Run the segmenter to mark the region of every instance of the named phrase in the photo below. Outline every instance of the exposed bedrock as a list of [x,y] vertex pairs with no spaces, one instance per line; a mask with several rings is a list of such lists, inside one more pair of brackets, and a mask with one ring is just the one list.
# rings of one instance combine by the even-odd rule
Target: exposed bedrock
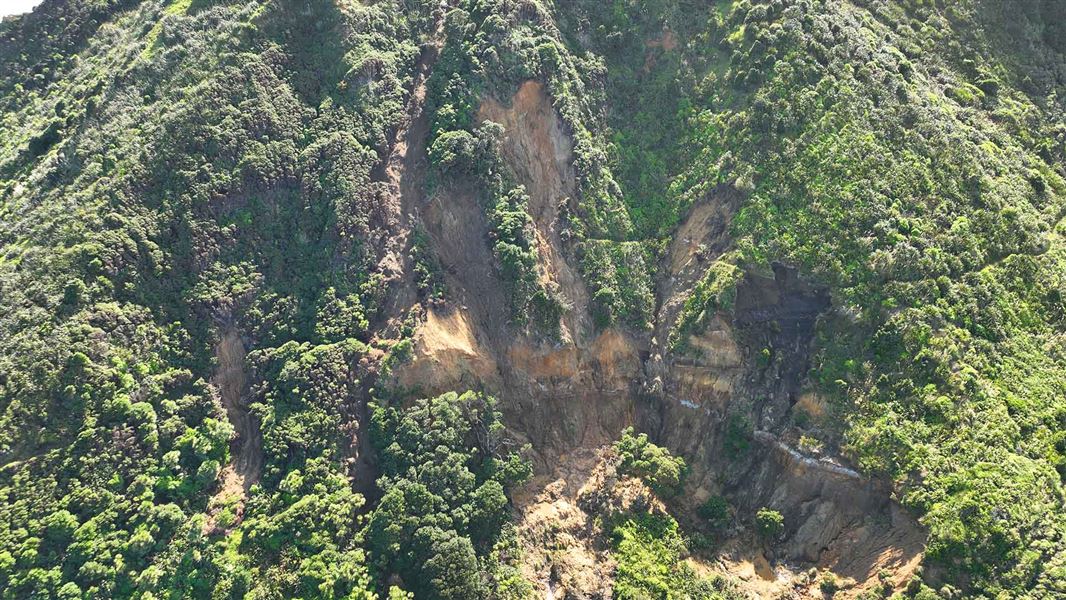
[[[504,125],[501,153],[517,181],[527,188],[540,263],[537,275],[557,288],[567,306],[556,342],[523,333],[511,325],[506,296],[489,244],[489,226],[475,190],[452,185],[418,201],[416,216],[443,271],[449,301],[425,309],[416,332],[411,360],[395,369],[393,384],[410,394],[432,394],[455,389],[483,389],[499,397],[514,443],[531,443],[537,478],[515,498],[522,514],[565,514],[578,533],[587,523],[576,497],[597,467],[596,451],[615,440],[623,428],[632,424],[686,459],[690,467],[688,491],[675,508],[689,516],[710,495],[725,495],[737,509],[738,522],[745,523],[759,507],[772,507],[785,515],[785,530],[771,557],[782,564],[825,567],[862,583],[888,568],[901,583],[916,564],[925,537],[913,519],[890,500],[890,489],[831,459],[808,456],[785,441],[791,408],[798,402],[818,403],[805,388],[815,324],[831,309],[828,294],[785,265],[775,265],[771,272],[743,274],[732,310],[713,315],[688,341],[694,352],[673,353],[666,344],[685,299],[716,258],[730,249],[729,220],[742,198],[733,188],[718,187],[690,209],[661,259],[656,276],[656,316],[648,332],[619,327],[596,331],[589,313],[589,291],[579,273],[576,251],[560,237],[559,208],[577,195],[571,142],[542,84],[527,81],[508,102],[485,98],[477,116]],[[594,562],[588,540],[562,554],[572,557],[571,570]],[[597,575],[568,573],[571,582],[594,580]]]

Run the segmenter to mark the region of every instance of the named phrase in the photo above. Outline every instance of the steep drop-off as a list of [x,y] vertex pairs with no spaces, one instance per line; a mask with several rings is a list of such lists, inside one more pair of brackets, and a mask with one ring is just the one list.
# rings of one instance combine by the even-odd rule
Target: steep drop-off
[[[395,383],[403,395],[430,396],[454,389],[478,388],[498,397],[511,433],[532,444],[538,476],[520,492],[516,504],[529,559],[525,567],[546,594],[592,598],[609,589],[610,567],[601,546],[606,538],[580,504],[595,470],[604,468],[598,457],[624,427],[636,424],[690,461],[689,492],[676,508],[691,515],[711,495],[728,493],[741,514],[766,506],[782,510],[789,526],[774,557],[779,571],[751,584],[753,592],[774,593],[789,589],[804,569],[817,565],[864,585],[887,570],[895,587],[906,585],[923,547],[924,533],[891,499],[889,487],[845,467],[805,456],[767,431],[782,430],[804,384],[815,322],[831,306],[827,294],[800,281],[794,271],[780,266],[766,276],[751,274],[739,285],[733,314],[720,316],[690,342],[698,349],[691,356],[677,356],[665,344],[685,299],[707,266],[732,246],[727,224],[740,199],[735,191],[720,189],[691,209],[658,266],[655,305],[662,308],[644,332],[614,326],[598,332],[589,313],[587,285],[575,275],[575,248],[561,243],[559,209],[575,196],[572,146],[542,84],[524,81],[509,102],[483,98],[477,117],[503,125],[500,148],[504,162],[527,192],[539,280],[556,290],[567,308],[555,340],[509,329],[505,289],[488,248],[490,231],[467,188],[437,189],[428,214],[429,247],[443,268],[445,285],[456,300],[431,307],[414,332],[412,357],[394,370]],[[757,541],[740,539],[728,542],[725,561],[766,560]],[[731,419],[739,419],[756,431],[737,432],[751,448],[731,456],[724,450]],[[757,354],[764,347],[775,350],[773,365],[760,364]],[[545,544],[562,553],[560,558],[542,554]],[[545,540],[543,531],[558,529],[567,533]]]
[[47,0],[35,11],[0,25],[0,596],[51,598],[529,598],[1057,598],[1066,595],[1066,226],[1064,6],[1054,0],[929,2],[884,0],[649,1]]

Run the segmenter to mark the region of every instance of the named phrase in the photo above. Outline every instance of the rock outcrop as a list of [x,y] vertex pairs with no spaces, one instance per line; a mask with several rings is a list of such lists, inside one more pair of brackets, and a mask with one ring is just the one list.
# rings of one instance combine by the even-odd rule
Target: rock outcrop
[[783,441],[794,404],[815,406],[817,401],[804,389],[815,322],[831,308],[828,295],[782,264],[765,273],[746,273],[737,287],[734,307],[714,315],[686,341],[691,350],[680,355],[667,345],[687,296],[710,265],[730,249],[729,222],[742,196],[730,187],[718,187],[690,210],[661,259],[656,286],[657,313],[649,331],[613,327],[597,332],[589,313],[589,292],[576,267],[577,259],[560,234],[559,211],[576,193],[571,142],[542,84],[529,81],[507,102],[485,97],[477,119],[502,124],[501,154],[517,181],[527,189],[539,260],[539,280],[559,293],[566,308],[557,340],[550,341],[519,332],[510,325],[505,290],[494,266],[487,222],[473,189],[443,188],[419,205],[417,217],[444,272],[450,303],[425,310],[417,328],[411,360],[397,367],[392,384],[410,393],[434,394],[453,389],[480,388],[498,396],[514,441],[531,443],[537,476],[515,499],[522,534],[529,549],[525,569],[549,597],[609,597],[610,560],[581,499],[598,478],[599,453],[627,426],[634,425],[689,461],[689,492],[673,509],[689,516],[710,495],[725,495],[736,508],[740,525],[761,506],[777,509],[785,516],[785,532],[769,554],[740,526],[719,553],[719,569],[742,572],[741,564],[762,565],[750,587],[755,595],[795,593],[811,580],[798,577],[806,568],[825,568],[861,586],[887,569],[901,586],[920,557],[924,535],[912,518],[890,499],[888,488],[841,463],[806,455]]

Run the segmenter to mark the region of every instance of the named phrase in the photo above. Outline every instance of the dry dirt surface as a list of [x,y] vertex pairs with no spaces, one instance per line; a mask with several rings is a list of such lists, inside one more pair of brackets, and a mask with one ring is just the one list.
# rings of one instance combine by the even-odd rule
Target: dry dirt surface
[[212,531],[217,527],[215,518],[219,507],[230,502],[237,502],[236,513],[238,521],[243,514],[243,503],[251,486],[259,480],[263,464],[262,437],[257,420],[250,412],[247,405],[247,380],[245,360],[246,350],[239,333],[231,328],[223,334],[215,349],[218,367],[211,383],[217,390],[228,419],[236,432],[230,448],[231,461],[223,469],[221,475],[222,484],[210,503],[212,509],[205,530]]
[[[460,181],[426,198],[417,197],[424,161],[423,123],[416,117],[402,133],[411,142],[394,150],[387,178],[397,195],[404,228],[421,226],[443,271],[449,302],[420,310],[412,360],[395,368],[395,385],[414,394],[431,395],[454,389],[482,389],[499,397],[511,435],[532,445],[537,477],[514,496],[520,536],[526,552],[522,568],[541,596],[549,598],[610,598],[614,565],[597,521],[599,502],[617,503],[626,493],[604,463],[606,449],[625,426],[641,422],[639,395],[642,390],[662,399],[657,423],[663,443],[692,462],[695,497],[675,508],[682,515],[720,488],[722,423],[731,406],[753,385],[744,348],[753,340],[771,344],[796,356],[779,369],[781,377],[802,378],[807,330],[829,301],[780,272],[744,284],[735,320],[719,317],[691,343],[700,350],[698,361],[675,357],[663,346],[688,292],[717,258],[730,249],[729,223],[741,199],[734,189],[716,188],[692,207],[667,249],[656,282],[658,309],[653,332],[593,331],[588,314],[588,293],[572,252],[560,235],[559,212],[576,194],[571,142],[542,83],[524,82],[510,99],[483,98],[477,119],[502,124],[501,154],[517,181],[526,187],[539,257],[538,272],[544,285],[558,289],[568,308],[561,322],[562,338],[550,344],[512,328],[507,299],[489,243],[489,227],[475,187]],[[912,519],[887,502],[886,493],[839,473],[847,467],[818,462],[812,466],[771,440],[749,466],[749,490],[740,492],[745,515],[758,506],[780,507],[791,524],[786,537],[769,552],[742,528],[714,554],[688,559],[701,571],[720,573],[738,582],[751,598],[821,598],[817,579],[828,569],[849,585],[838,597],[847,598],[876,583],[879,570],[889,570],[894,586],[904,585],[920,558],[925,537]],[[780,406],[770,406],[768,426],[805,390],[775,384]],[[675,41],[669,31],[649,45],[649,52],[670,52]]]

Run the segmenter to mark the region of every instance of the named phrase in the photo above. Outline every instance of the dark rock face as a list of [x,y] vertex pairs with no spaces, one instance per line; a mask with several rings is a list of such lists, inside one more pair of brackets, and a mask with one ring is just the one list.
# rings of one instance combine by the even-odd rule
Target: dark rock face
[[754,414],[756,429],[775,429],[795,402],[807,376],[809,357],[816,319],[831,306],[827,290],[816,288],[799,278],[798,271],[775,263],[772,278],[749,274],[738,288],[733,321],[739,338],[750,353],[763,354],[754,361],[767,364],[766,369],[758,369],[756,385],[761,388],[762,398],[756,401]]

